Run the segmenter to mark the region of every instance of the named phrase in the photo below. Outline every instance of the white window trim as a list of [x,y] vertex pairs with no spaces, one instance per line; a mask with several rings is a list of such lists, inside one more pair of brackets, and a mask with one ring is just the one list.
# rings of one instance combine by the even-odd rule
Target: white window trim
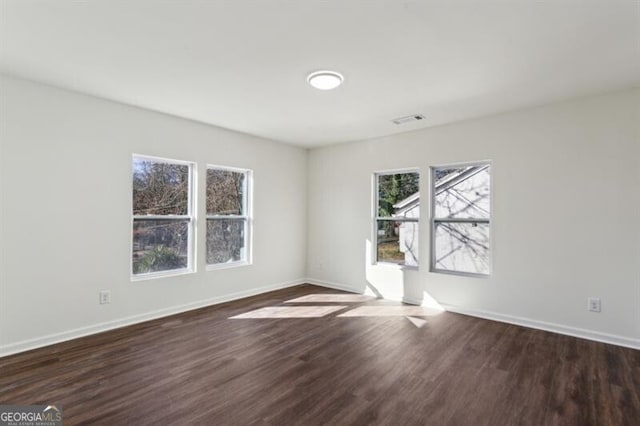
[[[195,162],[171,159],[163,157],[145,155],[133,153],[131,159],[130,194],[133,194],[133,179],[134,175],[133,162],[136,158],[189,166],[188,193],[189,198],[187,215],[133,215],[133,197],[131,197],[130,213],[130,241],[129,245],[130,279],[133,282],[191,274],[196,272],[196,238],[197,232],[196,213],[196,199],[197,165]],[[178,269],[138,274],[134,274],[133,269],[133,227],[136,219],[149,220],[157,219],[162,220],[180,220],[189,219],[188,231],[187,258],[187,267]]]
[[[493,194],[493,176],[491,174],[489,196],[490,210],[489,219],[440,219],[435,217],[435,174],[436,170],[452,168],[468,167],[488,165],[491,171],[493,171],[493,165],[491,160],[482,160],[484,161],[448,164],[430,167],[430,182],[429,186],[430,198],[429,212],[430,218],[430,260],[429,271],[435,273],[439,273],[458,276],[478,278],[489,278],[493,273]],[[435,267],[435,231],[436,223],[451,223],[449,222],[468,223],[487,223],[489,226],[489,239],[490,243],[489,260],[489,273],[487,274],[442,269]]]
[[[233,268],[252,265],[253,255],[253,209],[253,171],[248,169],[226,166],[207,164],[206,169],[208,170],[212,169],[228,171],[244,174],[246,188],[244,196],[245,211],[245,215],[212,215],[206,214],[206,221],[213,219],[244,219],[246,224],[244,236],[245,258],[238,261],[221,263],[210,264],[206,262],[206,254],[205,257],[206,267],[206,271],[210,271]],[[206,234],[206,225],[205,228],[205,254],[207,241]],[[206,198],[206,175],[205,177],[205,200]],[[205,212],[206,210],[206,199],[205,201]]]
[[[371,265],[392,269],[418,271],[420,267],[420,254],[418,261],[419,266],[408,265],[404,265],[391,262],[378,261],[378,251],[377,247],[378,241],[378,220],[386,220],[400,222],[413,222],[418,223],[418,229],[420,229],[420,218],[407,218],[403,219],[378,216],[379,206],[379,194],[378,185],[380,176],[396,174],[411,173],[417,173],[421,176],[419,167],[411,167],[409,168],[393,169],[374,172],[372,186],[372,198],[374,201],[372,207],[372,234]],[[417,244],[420,248],[420,237]]]

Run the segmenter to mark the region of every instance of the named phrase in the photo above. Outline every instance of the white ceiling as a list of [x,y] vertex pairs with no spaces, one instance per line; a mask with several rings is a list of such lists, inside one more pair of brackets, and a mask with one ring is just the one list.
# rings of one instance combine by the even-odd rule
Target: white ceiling
[[[1,72],[272,139],[309,146],[376,137],[583,95],[639,85],[640,81],[640,2],[636,0],[470,0],[466,1],[300,0],[103,0],[1,0],[0,65]],[[333,69],[345,75],[345,84],[334,91],[318,91],[306,84],[306,74],[317,69]],[[403,126],[392,124],[390,119],[414,113],[424,114],[427,120]]]

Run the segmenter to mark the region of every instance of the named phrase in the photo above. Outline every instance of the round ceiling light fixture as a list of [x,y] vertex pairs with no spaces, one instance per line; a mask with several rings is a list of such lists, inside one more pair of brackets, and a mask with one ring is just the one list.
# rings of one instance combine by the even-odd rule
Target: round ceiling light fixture
[[307,82],[313,87],[320,90],[330,90],[336,88],[342,84],[345,78],[339,73],[334,71],[323,70],[321,71],[316,71],[308,75]]

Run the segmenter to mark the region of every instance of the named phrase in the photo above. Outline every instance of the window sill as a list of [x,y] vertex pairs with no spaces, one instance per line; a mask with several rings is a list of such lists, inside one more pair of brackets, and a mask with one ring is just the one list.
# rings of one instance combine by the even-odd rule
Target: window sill
[[416,266],[404,265],[388,262],[390,263],[384,262],[375,262],[371,265],[373,266],[377,266],[392,269],[402,270],[413,271],[419,271],[419,266]]
[[132,282],[143,281],[162,278],[173,277],[182,275],[186,275],[195,273],[195,270],[191,269],[181,269],[179,270],[165,271],[134,275],[131,275],[130,278]]
[[479,278],[490,278],[492,274],[486,274],[466,272],[449,270],[437,269],[433,269],[433,268],[428,272],[435,273],[444,274],[464,277]]
[[251,265],[251,263],[247,261],[236,261],[238,262],[234,262],[215,264],[210,264],[206,266],[206,271],[211,271],[225,269],[229,269],[239,267],[247,266]]

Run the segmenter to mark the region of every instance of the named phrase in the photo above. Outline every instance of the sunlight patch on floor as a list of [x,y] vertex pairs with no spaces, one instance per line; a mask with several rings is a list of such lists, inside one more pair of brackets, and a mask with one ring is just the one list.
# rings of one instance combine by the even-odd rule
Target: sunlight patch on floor
[[373,317],[396,316],[433,316],[442,313],[442,311],[437,309],[421,306],[377,306],[373,305],[371,306],[361,306],[348,311],[337,316],[340,317]]
[[426,320],[422,318],[409,316],[405,316],[405,318],[418,328],[422,328],[427,322]]
[[285,303],[336,303],[365,302],[375,300],[375,297],[359,294],[311,294],[286,301]]
[[348,306],[336,305],[334,306],[288,306],[266,307],[251,311],[231,317],[229,319],[269,318],[310,318],[321,317],[345,308]]

